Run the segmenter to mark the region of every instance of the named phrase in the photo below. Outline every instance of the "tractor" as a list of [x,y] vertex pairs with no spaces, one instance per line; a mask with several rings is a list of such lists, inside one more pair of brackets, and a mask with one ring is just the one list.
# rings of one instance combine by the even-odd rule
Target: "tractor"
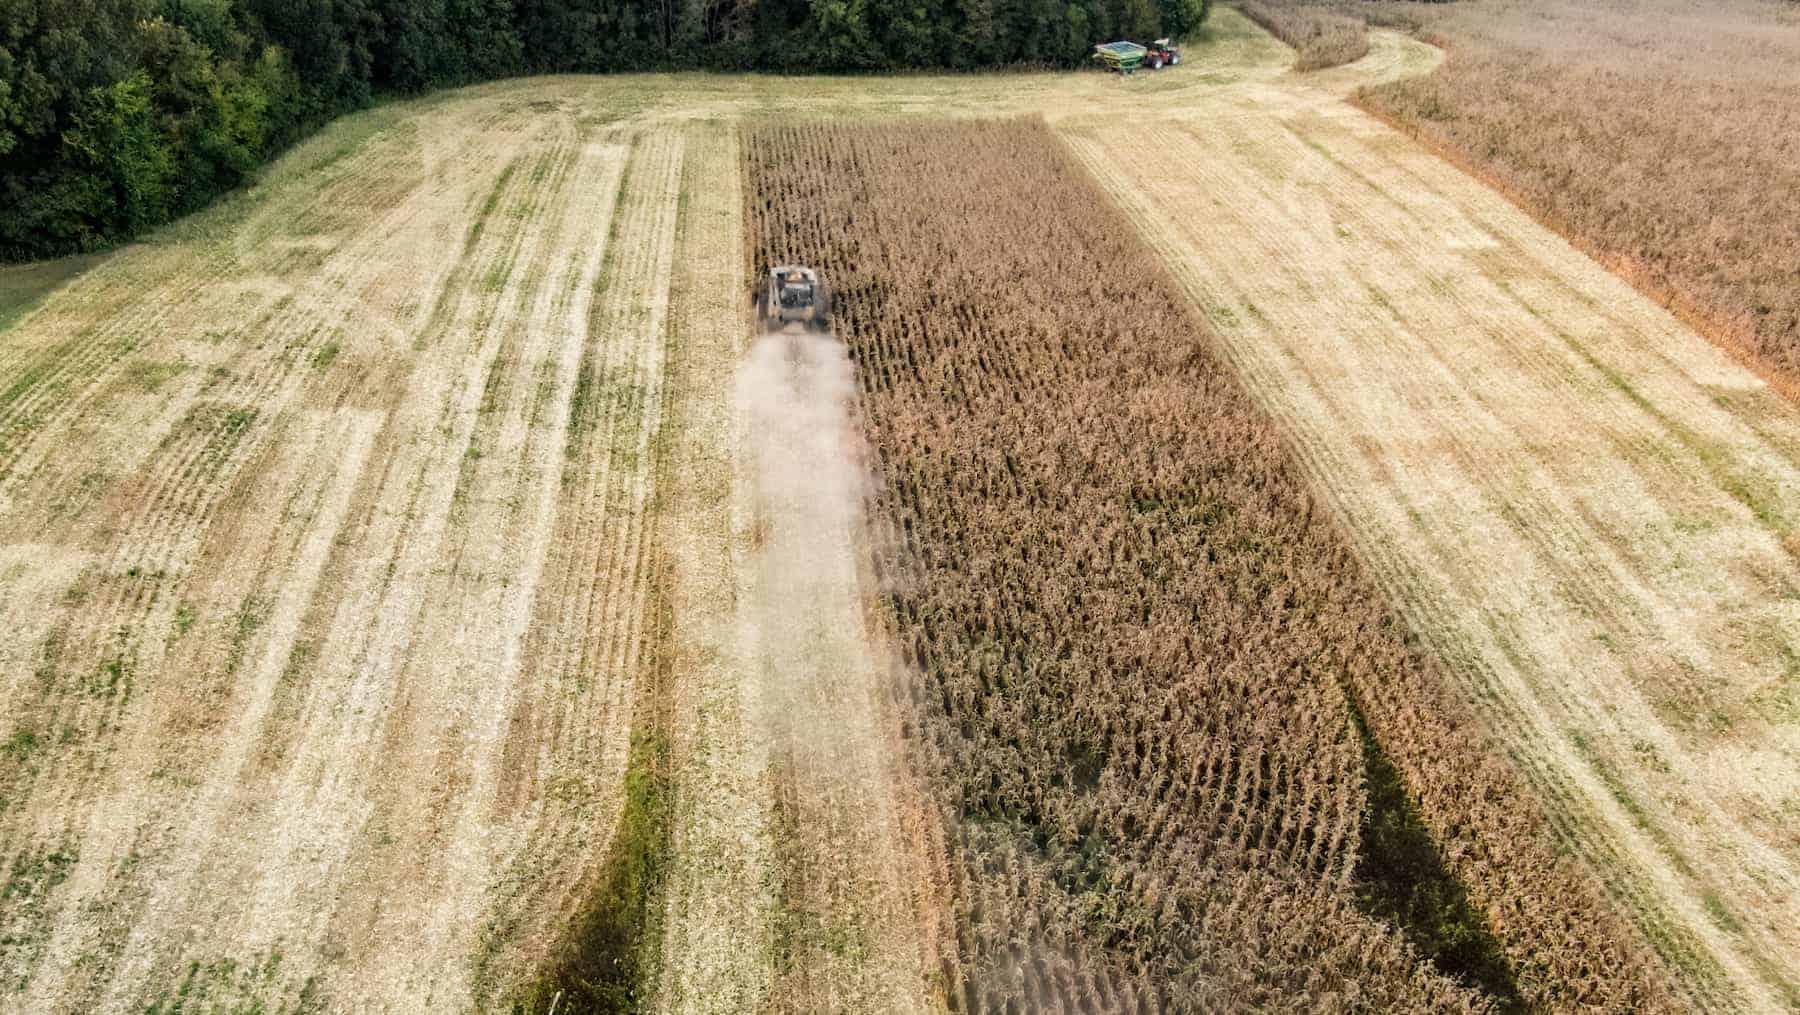
[[763,290],[757,296],[758,314],[766,331],[784,330],[789,324],[798,323],[809,330],[824,331],[829,328],[829,291],[814,269],[796,265],[772,267]]
[[1166,65],[1171,66],[1178,65],[1181,61],[1181,50],[1167,37],[1150,42],[1146,47],[1144,62],[1151,70],[1159,70]]

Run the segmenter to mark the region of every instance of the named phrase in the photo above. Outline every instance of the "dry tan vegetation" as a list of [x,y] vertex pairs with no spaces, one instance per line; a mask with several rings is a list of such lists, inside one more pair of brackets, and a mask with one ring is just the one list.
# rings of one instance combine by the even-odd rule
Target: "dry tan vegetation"
[[[805,923],[779,924],[782,867],[709,868],[722,855],[774,858],[774,835],[733,823],[773,804],[766,772],[714,737],[744,731],[735,660],[714,658],[704,625],[660,621],[679,605],[691,622],[737,582],[696,519],[717,508],[705,455],[742,456],[703,424],[672,463],[654,445],[658,427],[719,412],[743,337],[738,203],[720,189],[736,168],[718,121],[784,104],[811,115],[874,110],[924,115],[991,109],[994,102],[1082,104],[1117,93],[1104,76],[1039,74],[1006,79],[928,78],[849,82],[694,76],[512,81],[351,117],[288,155],[259,186],[57,285],[59,272],[8,272],[0,325],[0,800],[2,1002],[39,1010],[129,1010],[182,996],[191,1004],[366,1008],[499,1003],[548,960],[557,970],[594,897],[617,888],[611,854],[643,675],[669,668],[667,769],[689,805],[720,784],[747,794],[705,814],[677,808],[670,834],[713,845],[667,877],[734,892],[697,932],[671,889],[669,941],[701,941],[689,967],[773,984],[783,940],[816,948]],[[1221,37],[1215,79],[1161,79],[1143,94],[1194,94],[1261,68],[1255,32]],[[663,520],[651,481],[664,473],[689,478],[666,498],[688,511]],[[731,1003],[702,977],[666,1006]],[[833,833],[847,854],[870,841],[859,816]],[[683,380],[681,413],[663,399],[668,376]]]
[[[1434,688],[1411,649],[1393,666],[1344,667],[1352,692],[1518,965],[1522,987],[1554,1009],[1631,998],[1631,938],[1561,979],[1557,958],[1590,948],[1591,873],[1679,975],[1685,1005],[1716,1010],[1791,1008],[1798,966],[1795,658],[1800,419],[1755,379],[1501,199],[1339,99],[1354,87],[1430,69],[1435,50],[1381,30],[1355,64],[1294,77],[1291,53],[1224,8],[1179,73],[830,80],[659,75],[510,81],[354,116],[294,151],[258,187],[60,284],[1,284],[0,359],[0,1009],[125,1012],[164,1002],[269,1009],[490,1008],[520,994],[608,891],[641,743],[668,799],[639,845],[673,844],[631,960],[636,1003],[665,1010],[874,1007],[961,982],[950,1002],[1152,999],[1186,981],[1230,997],[1369,1006],[1370,994],[1310,995],[1278,972],[1304,955],[1312,985],[1370,979],[1397,999],[1467,999],[1355,906],[1355,754],[1328,659],[1344,645],[1401,645],[1364,581],[1302,616],[1300,592],[1257,584],[1270,572],[1317,577],[1290,548],[1333,546],[1328,513],[1450,679]],[[846,164],[909,200],[854,234],[1025,262],[1010,290],[952,273],[950,321],[918,300],[924,263],[866,258],[914,285],[864,293],[862,326],[895,329],[859,359],[894,518],[995,551],[889,575],[912,657],[956,678],[922,732],[963,708],[970,738],[1041,716],[1017,756],[924,754],[937,786],[988,772],[966,800],[1027,802],[1003,821],[946,826],[912,796],[890,714],[812,674],[809,696],[868,734],[849,760],[891,777],[807,800],[754,693],[766,643],[741,612],[763,589],[755,471],[732,381],[746,345],[735,120],[772,111],[807,119],[1039,114],[1126,208],[1206,314],[1217,346],[1185,359],[1165,331],[1123,345],[1106,315],[1070,318],[1069,300],[1120,294],[1101,272],[1036,274],[1055,245],[995,246],[1014,229],[1059,229],[1104,252],[1131,244],[1040,134],[1004,144],[1018,176],[998,179],[979,149],[870,166],[892,141],[857,140]],[[1205,599],[1200,624],[1094,596],[1095,576],[1199,596],[1212,578],[1126,548],[1217,539],[1153,506],[1102,495],[1124,474],[1160,490],[1206,461],[1245,545],[1215,546],[1257,593]],[[1027,673],[1000,599],[977,606],[941,576],[966,572],[1036,603],[1034,644],[1084,647]],[[1054,867],[1019,816],[1081,821],[1114,853],[1066,852]],[[972,234],[936,214],[989,188],[1033,212]],[[1067,710],[1050,680],[1131,665],[1168,683],[1117,684]],[[1194,635],[1280,607],[1292,622],[1242,653]],[[1193,815],[1138,806],[1177,785],[1239,817],[1221,839]],[[1187,315],[1134,253],[1124,298],[1159,321]],[[1021,476],[1113,524],[1076,529],[1021,493]],[[777,842],[796,814],[818,819],[810,845],[844,850],[798,866]],[[958,924],[935,926],[933,856],[958,873]],[[881,666],[883,647],[867,619],[832,642]],[[1086,754],[1113,719],[1109,778],[1085,788]],[[1218,415],[1244,454],[1225,459],[1193,421]],[[958,181],[920,197],[905,170],[942,166]],[[1532,802],[1576,865],[1545,858]],[[1005,527],[1020,518],[1067,538],[1022,544]],[[1274,429],[1279,420],[1299,463],[1267,467]],[[1526,781],[1494,791],[1496,744]],[[1339,842],[1305,834],[1332,799]],[[936,409],[941,391],[961,391],[978,417]],[[1007,460],[990,428],[1044,454]],[[1172,971],[1154,960],[1185,952],[1218,962]],[[1189,718],[1214,738],[1163,736]],[[952,961],[919,990],[920,961]],[[1481,845],[1518,840],[1525,863]]]
[[0,331],[25,314],[64,282],[79,275],[105,259],[104,255],[87,255],[26,264],[0,265]]
[[543,951],[607,841],[649,607],[647,502],[682,132],[641,136],[595,129],[552,107],[527,120],[453,99],[389,109],[345,123],[298,150],[254,192],[83,274],[5,334],[0,477],[0,650],[7,750],[0,829],[6,878],[0,970],[19,1010],[137,1010],[170,1004],[351,1009],[456,1006],[504,994]]
[[1447,41],[1451,56],[1438,73],[1371,89],[1360,98],[1365,105],[1471,167],[1538,217],[1780,383],[1789,395],[1800,395],[1800,99],[1800,7],[1783,0],[1738,0],[1701,4],[1664,0],[1486,0],[1439,5],[1369,4],[1380,19],[1407,24]]
[[1280,432],[1254,405],[1146,249],[1042,127],[1012,123],[925,127],[760,129],[746,140],[756,263],[811,262],[835,280],[840,327],[860,365],[868,423],[883,477],[890,610],[911,669],[920,758],[947,808],[960,952],[946,958],[956,1010],[1188,1010],[1481,1007],[1487,1001],[1423,965],[1396,932],[1356,912],[1351,892],[1365,810],[1362,755],[1344,693],[1352,695],[1396,754],[1460,873],[1490,910],[1527,1004],[1641,1011],[1668,1005],[1640,940],[1554,851],[1542,816],[1421,657],[1409,650],[1328,516],[1318,512]]
[[1304,72],[1342,65],[1359,59],[1369,52],[1369,38],[1364,22],[1352,14],[1341,13],[1303,0],[1238,0],[1237,9],[1297,51],[1293,69]]

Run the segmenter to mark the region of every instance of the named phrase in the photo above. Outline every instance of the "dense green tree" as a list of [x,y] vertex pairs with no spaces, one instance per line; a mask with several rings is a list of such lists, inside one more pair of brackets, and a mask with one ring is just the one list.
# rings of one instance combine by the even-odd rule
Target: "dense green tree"
[[652,46],[651,4],[620,2],[616,0],[527,0],[519,10],[526,67],[532,71],[549,72],[625,69],[643,69],[656,65],[661,55]]
[[340,111],[366,103],[372,95],[373,48],[380,40],[380,18],[371,0],[244,0],[250,17],[272,43],[282,48],[291,60],[301,83],[302,107],[297,118],[305,123],[318,122]]
[[439,85],[491,78],[517,73],[523,68],[523,46],[512,0],[383,0],[378,9],[383,28],[374,52],[375,86],[402,91],[416,91]]
[[1158,0],[1162,23],[1162,29],[1165,34],[1178,38],[1187,36],[1198,30],[1210,12],[1211,0]]
[[142,151],[112,153],[101,149],[114,138],[121,144],[143,140],[142,114],[148,115],[147,88],[126,83],[135,73],[134,25],[148,12],[134,0],[24,0],[0,5],[0,116],[0,256],[28,257],[85,248],[106,241],[134,219],[109,171],[124,168],[143,156]]
[[112,198],[109,207],[101,206],[98,223],[102,231],[135,232],[166,219],[177,206],[177,158],[152,103],[153,85],[147,73],[140,71],[109,86],[91,88],[76,105],[72,123],[61,139],[76,167],[101,182]]
[[1191,34],[1207,14],[1210,0],[0,0],[0,259],[25,259],[80,251],[127,239],[238,184],[282,147],[328,119],[384,93],[402,93],[526,72],[592,72],[686,67],[852,72],[906,68],[1078,63],[1104,38]]
[[242,59],[251,44],[251,40],[238,21],[243,9],[231,0],[158,0],[153,11],[169,23],[180,26],[196,41],[220,60]]

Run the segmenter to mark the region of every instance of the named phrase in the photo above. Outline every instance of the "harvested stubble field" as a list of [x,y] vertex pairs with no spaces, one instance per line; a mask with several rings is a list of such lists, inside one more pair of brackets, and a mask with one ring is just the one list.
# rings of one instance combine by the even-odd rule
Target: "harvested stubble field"
[[143,1010],[182,1004],[350,1009],[383,1002],[435,1007],[497,997],[556,939],[617,809],[629,722],[656,605],[650,505],[671,262],[683,204],[685,131],[635,132],[598,128],[555,102],[524,119],[505,107],[442,100],[359,116],[300,148],[254,191],[152,243],[122,252],[58,291],[4,337],[0,407],[0,627],[7,763],[0,771],[0,838],[7,868],[0,973],[18,1010]]
[[[484,86],[347,117],[219,207],[95,263],[0,277],[0,1008],[29,1010],[602,1008],[847,1010],[1258,999],[1292,1007],[1525,999],[1555,1008],[1656,1006],[1763,1009],[1791,1006],[1795,945],[1795,561],[1780,544],[1800,510],[1800,414],[1719,352],[1482,186],[1342,101],[1355,88],[1431,70],[1439,53],[1386,31],[1350,66],[1297,77],[1290,51],[1224,8],[1181,73],[829,80],[695,76],[530,79]],[[843,279],[848,362],[819,346],[757,352],[745,313],[750,263],[781,252],[817,258]],[[878,114],[897,121],[1035,113],[1045,125],[829,127]],[[772,213],[770,192],[816,197],[793,221]],[[1454,875],[1396,894],[1393,870]],[[1365,750],[1353,702],[1392,766]],[[1447,941],[1484,923],[1498,946]],[[772,113],[815,126],[738,128]]]

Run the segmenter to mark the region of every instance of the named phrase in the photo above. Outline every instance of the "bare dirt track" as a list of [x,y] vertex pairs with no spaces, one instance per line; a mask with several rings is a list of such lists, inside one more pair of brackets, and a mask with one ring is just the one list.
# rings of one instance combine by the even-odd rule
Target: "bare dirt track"
[[[914,840],[879,689],[882,647],[864,615],[855,515],[834,517],[830,582],[793,581],[797,531],[782,524],[739,385],[747,338],[736,121],[762,115],[1043,115],[1165,253],[1407,614],[1548,804],[1561,841],[1597,871],[1707,1009],[1791,1009],[1800,957],[1799,767],[1800,415],[1721,353],[1476,183],[1340,100],[1355,84],[1430,70],[1437,52],[1385,33],[1357,64],[1298,78],[1283,48],[1221,9],[1209,45],[1179,71],[1125,81],[1096,74],[801,81],[686,75],[509,81],[351,116],[289,154],[255,188],[100,263],[0,325],[0,1009],[124,1012],[169,1001],[347,1011],[467,1009],[502,1004],[555,945],[610,845],[641,677],[667,667],[676,798],[653,996],[664,1010],[907,1008],[931,1004],[930,848]],[[806,611],[765,610],[799,589],[818,598]],[[792,714],[833,724],[822,738],[782,724]]]

